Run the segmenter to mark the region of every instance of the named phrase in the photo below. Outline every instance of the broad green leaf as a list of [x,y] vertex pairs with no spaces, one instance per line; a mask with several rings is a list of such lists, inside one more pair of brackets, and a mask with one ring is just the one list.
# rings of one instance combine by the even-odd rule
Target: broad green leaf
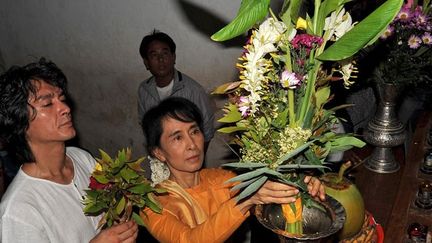
[[99,183],[104,184],[106,184],[111,181],[102,174],[100,174],[94,173],[93,176]]
[[249,180],[253,178],[261,175],[265,173],[267,168],[261,168],[256,170],[242,174],[239,175],[235,177],[228,180],[227,182],[231,182],[242,181]]
[[268,165],[265,163],[256,163],[254,162],[250,163],[240,162],[236,162],[234,163],[226,163],[221,166],[226,167],[243,168],[258,168],[265,167]]
[[150,184],[141,184],[134,186],[128,189],[128,191],[129,191],[136,194],[143,194],[153,191],[153,189]]
[[123,167],[123,168],[120,172],[121,177],[129,183],[130,183],[131,180],[138,177],[139,175],[133,170],[128,167]]
[[133,212],[132,214],[132,218],[138,225],[146,227],[145,226],[144,221],[142,219],[137,213]]
[[217,130],[218,132],[225,133],[231,133],[239,131],[244,131],[248,130],[247,128],[243,127],[233,126],[229,126],[231,127],[224,127]]
[[101,212],[102,209],[103,211],[103,207],[99,206],[101,205],[96,204],[92,203],[94,204],[89,204],[84,207],[83,211],[87,214],[95,214]]
[[119,215],[124,211],[126,203],[125,197],[123,195],[122,197],[118,203],[115,209],[117,214]]
[[361,49],[367,46],[367,44],[371,44],[370,41],[377,38],[391,22],[399,11],[403,3],[403,0],[388,0],[379,7],[363,20],[322,53],[316,58],[323,61],[333,61],[342,60],[352,56]]
[[267,176],[261,176],[260,178],[251,184],[243,190],[242,191],[235,200],[239,201],[249,196],[257,191],[267,180],[268,179]]
[[261,21],[267,16],[270,0],[242,0],[241,5],[236,17],[226,26],[211,36],[211,39],[215,41],[223,41],[231,39],[244,33],[250,29],[253,25],[259,21]]

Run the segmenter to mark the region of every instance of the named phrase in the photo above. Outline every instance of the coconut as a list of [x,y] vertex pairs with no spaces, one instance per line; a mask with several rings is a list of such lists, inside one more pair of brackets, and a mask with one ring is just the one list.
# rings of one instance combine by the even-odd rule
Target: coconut
[[362,196],[359,191],[357,187],[349,180],[343,176],[344,172],[351,164],[351,162],[347,162],[340,167],[339,173],[327,173],[321,176],[321,180],[325,187],[325,192],[332,197],[342,204],[346,212],[346,220],[343,227],[338,236],[340,240],[350,238],[357,234],[361,229],[364,221],[365,213],[364,202]]

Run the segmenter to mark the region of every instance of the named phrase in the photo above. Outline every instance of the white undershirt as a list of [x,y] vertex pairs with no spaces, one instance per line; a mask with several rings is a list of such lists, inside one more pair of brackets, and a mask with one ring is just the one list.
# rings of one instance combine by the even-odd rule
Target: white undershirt
[[163,87],[157,87],[157,89],[159,96],[160,100],[163,100],[171,95],[174,82],[174,78],[167,86]]

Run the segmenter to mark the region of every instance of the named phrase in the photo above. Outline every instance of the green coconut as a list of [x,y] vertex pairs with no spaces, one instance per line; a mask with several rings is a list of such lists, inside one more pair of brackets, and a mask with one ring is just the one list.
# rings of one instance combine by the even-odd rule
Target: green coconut
[[347,239],[352,237],[356,235],[361,229],[364,222],[365,213],[364,202],[362,196],[357,187],[353,183],[343,176],[344,172],[351,164],[349,161],[341,166],[339,173],[327,173],[321,176],[321,180],[325,187],[325,192],[332,197],[342,204],[346,212],[346,220],[342,229],[339,233],[339,239]]

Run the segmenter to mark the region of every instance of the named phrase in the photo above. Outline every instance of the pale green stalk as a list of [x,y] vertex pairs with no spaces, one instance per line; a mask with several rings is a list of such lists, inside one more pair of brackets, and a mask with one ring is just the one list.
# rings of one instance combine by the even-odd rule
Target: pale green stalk
[[321,4],[321,0],[315,0],[314,3],[314,7],[313,28],[312,30],[314,35],[317,35],[317,30],[318,26],[317,28],[318,22],[317,24],[319,13],[319,9]]

